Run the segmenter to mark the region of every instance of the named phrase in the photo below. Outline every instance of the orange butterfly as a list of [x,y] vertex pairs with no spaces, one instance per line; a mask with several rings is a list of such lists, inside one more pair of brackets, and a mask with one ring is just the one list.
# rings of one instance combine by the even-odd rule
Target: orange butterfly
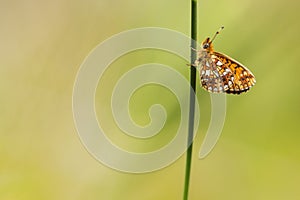
[[255,85],[256,81],[254,75],[244,66],[242,64],[226,55],[214,51],[212,43],[215,38],[220,32],[220,30],[225,27],[221,27],[219,31],[218,30],[211,41],[210,38],[206,38],[202,43],[202,48],[196,52],[198,52],[198,56],[196,60],[193,65],[198,69],[199,69],[201,82],[202,87],[208,91],[214,93],[220,93],[224,92],[230,94],[239,94],[248,91],[251,87]]

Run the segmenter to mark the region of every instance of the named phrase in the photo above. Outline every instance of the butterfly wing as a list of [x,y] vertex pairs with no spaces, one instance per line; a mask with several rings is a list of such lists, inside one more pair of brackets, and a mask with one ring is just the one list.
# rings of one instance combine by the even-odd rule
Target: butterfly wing
[[223,83],[223,88],[224,92],[231,94],[240,94],[240,93],[248,91],[251,87],[255,85],[256,81],[254,76],[249,69],[248,69],[240,63],[237,61],[224,54],[216,52],[212,52],[211,57],[212,61],[216,67],[218,71],[219,75],[222,79]]
[[218,65],[217,60],[212,57],[207,51],[200,51],[199,57],[195,65],[199,67],[199,68],[201,84],[204,89],[210,92],[215,93],[220,93],[225,92],[224,83],[224,77],[222,73],[220,73],[220,68]]

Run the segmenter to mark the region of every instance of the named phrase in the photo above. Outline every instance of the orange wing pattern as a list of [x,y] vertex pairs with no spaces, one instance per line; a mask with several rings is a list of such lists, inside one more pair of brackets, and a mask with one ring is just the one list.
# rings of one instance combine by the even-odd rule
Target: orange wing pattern
[[241,64],[228,56],[225,55],[221,53],[215,52],[213,52],[211,57],[213,61],[213,62],[216,66],[220,76],[222,79],[224,86],[224,90],[226,93],[233,94],[240,94],[240,93],[248,91],[251,87],[255,85],[256,81],[254,76],[251,72],[251,71]]

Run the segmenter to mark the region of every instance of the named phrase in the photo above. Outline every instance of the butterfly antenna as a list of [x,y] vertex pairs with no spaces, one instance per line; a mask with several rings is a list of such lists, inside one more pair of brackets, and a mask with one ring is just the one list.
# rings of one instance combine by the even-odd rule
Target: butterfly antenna
[[221,31],[223,28],[224,30],[224,26],[221,26],[215,34],[212,39],[211,42],[212,43],[216,37]]

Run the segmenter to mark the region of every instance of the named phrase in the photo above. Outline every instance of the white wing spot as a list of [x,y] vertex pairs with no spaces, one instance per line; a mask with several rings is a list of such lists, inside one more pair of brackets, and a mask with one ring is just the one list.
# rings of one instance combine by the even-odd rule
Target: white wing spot
[[216,63],[218,66],[222,66],[224,64],[222,62],[218,60],[218,62]]
[[209,67],[210,67],[209,63],[210,62],[206,61],[206,66]]
[[219,73],[217,71],[213,71],[213,72],[217,78],[218,76],[219,78]]

